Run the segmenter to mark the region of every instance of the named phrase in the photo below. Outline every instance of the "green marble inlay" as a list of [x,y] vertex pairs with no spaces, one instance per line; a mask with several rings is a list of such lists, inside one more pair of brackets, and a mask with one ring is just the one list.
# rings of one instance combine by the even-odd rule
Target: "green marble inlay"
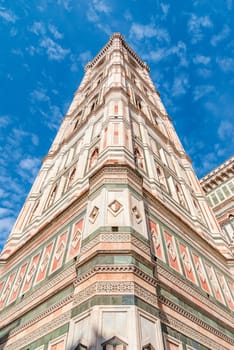
[[95,266],[102,265],[134,265],[138,267],[143,271],[148,274],[148,275],[153,276],[153,271],[135,258],[130,255],[111,255],[107,254],[109,255],[100,255],[95,257],[79,268],[78,268],[77,272],[78,276],[79,276]]
[[69,323],[66,324],[62,326],[50,333],[42,337],[36,341],[22,348],[19,349],[22,350],[34,350],[39,347],[43,345],[44,345],[44,350],[47,350],[48,348],[48,343],[52,340],[57,338],[62,335],[63,335],[68,332],[69,327]]
[[182,308],[186,310],[212,327],[227,335],[228,337],[233,338],[234,338],[234,336],[233,332],[230,331],[219,324],[215,321],[210,318],[197,309],[189,305],[182,300],[177,297],[173,295],[169,292],[165,290],[161,289],[160,290],[160,294],[164,296],[168,299],[172,301],[176,304],[181,306]]
[[21,318],[20,325],[21,325],[27,322],[35,317],[40,314],[40,313],[45,311],[53,305],[60,301],[67,296],[68,296],[73,293],[74,288],[73,286],[69,286],[69,287],[59,292],[55,295],[34,309],[30,312],[28,312],[25,316]]
[[178,340],[183,344],[183,350],[187,350],[186,345],[188,345],[194,348],[194,350],[210,350],[210,349],[194,340],[181,333],[180,333],[177,331],[172,329],[164,324],[162,324],[162,329],[163,333],[169,335]]
[[133,295],[113,296],[107,296],[101,295],[103,296],[95,296],[86,301],[78,306],[74,308],[73,308],[71,317],[73,318],[78,315],[94,306],[99,305],[131,305],[135,305],[147,312],[156,317],[159,317],[159,310],[144,301]]

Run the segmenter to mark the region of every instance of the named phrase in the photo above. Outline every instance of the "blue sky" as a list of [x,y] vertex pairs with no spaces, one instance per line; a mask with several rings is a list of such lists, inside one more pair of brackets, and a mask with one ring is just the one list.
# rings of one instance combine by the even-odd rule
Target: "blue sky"
[[192,159],[198,177],[202,176],[233,155],[234,137],[233,112],[234,106],[232,95],[234,83],[234,56],[233,19],[234,7],[232,0],[181,0],[173,1],[143,0],[27,0],[9,1],[0,0],[0,153],[0,248],[7,237],[41,164],[41,160],[47,153],[61,120],[68,107],[84,73],[84,65],[95,56],[106,43],[113,32],[121,32],[139,56],[149,64],[152,78],[161,95],[162,100],[187,152]]

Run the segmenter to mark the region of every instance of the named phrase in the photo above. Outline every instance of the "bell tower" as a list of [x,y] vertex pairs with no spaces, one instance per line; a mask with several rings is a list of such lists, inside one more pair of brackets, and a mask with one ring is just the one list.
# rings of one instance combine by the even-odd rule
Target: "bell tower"
[[73,350],[78,349],[101,350],[126,350],[229,349],[234,345],[233,328],[233,275],[231,271],[234,262],[232,252],[205,198],[188,156],[185,152],[150,77],[148,65],[140,59],[119,33],[114,33],[106,45],[93,60],[87,64],[84,76],[52,145],[46,157],[1,255],[0,306],[0,349]]

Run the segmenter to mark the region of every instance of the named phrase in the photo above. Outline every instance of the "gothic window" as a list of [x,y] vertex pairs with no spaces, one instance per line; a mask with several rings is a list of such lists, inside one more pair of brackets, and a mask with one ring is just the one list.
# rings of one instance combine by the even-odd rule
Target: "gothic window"
[[76,167],[74,168],[73,169],[70,174],[68,181],[67,188],[68,190],[70,188],[74,179],[76,171]]
[[117,115],[118,113],[118,104],[115,104],[114,107],[114,114]]
[[127,348],[127,344],[119,338],[115,336],[105,342],[101,344],[103,350],[126,350]]
[[158,177],[161,187],[165,190],[167,190],[167,187],[165,177],[162,169],[158,166],[157,165],[156,169]]
[[142,102],[139,96],[136,96],[135,99],[136,105],[139,110],[142,110]]
[[148,344],[143,346],[142,349],[143,350],[155,350],[155,348],[151,345],[153,344],[149,343]]
[[137,164],[140,168],[144,169],[143,157],[140,152],[138,148],[136,147],[135,146],[134,153],[135,160]]
[[89,168],[93,167],[96,163],[98,158],[99,152],[98,148],[95,148],[91,155],[89,164]]
[[175,184],[176,191],[178,196],[179,201],[181,205],[185,206],[184,196],[183,195],[181,187],[177,184]]
[[35,203],[30,216],[29,215],[28,224],[33,220],[34,216],[35,213],[39,205],[40,201],[41,200],[37,200],[36,203]]
[[75,350],[88,350],[88,347],[80,343],[79,343],[77,347],[76,346]]
[[98,95],[96,95],[91,102],[91,109],[90,110],[91,112],[94,111],[94,110],[96,107],[98,103]]
[[156,113],[151,110],[151,113],[154,121],[158,126],[157,118],[158,120],[158,117]]
[[51,191],[48,199],[47,206],[46,206],[47,208],[53,204],[56,194],[57,190],[57,184],[55,184]]
[[82,111],[79,111],[77,115],[76,114],[76,118],[74,128],[73,130],[76,130],[80,121],[80,116],[82,115]]

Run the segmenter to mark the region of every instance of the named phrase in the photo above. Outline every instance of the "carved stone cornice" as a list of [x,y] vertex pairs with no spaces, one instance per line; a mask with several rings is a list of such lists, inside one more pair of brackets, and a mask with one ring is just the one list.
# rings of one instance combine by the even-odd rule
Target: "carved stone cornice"
[[156,308],[158,306],[158,302],[156,292],[153,294],[135,282],[131,281],[98,281],[84,289],[79,291],[74,297],[73,306],[76,306],[93,297],[99,295],[106,295],[110,296],[117,295],[133,295],[138,297],[142,299]]
[[143,271],[141,269],[134,265],[97,265],[82,274],[74,281],[74,285],[76,286],[80,283],[88,279],[98,273],[132,273],[144,280],[146,282],[150,284],[155,287],[157,286],[157,282],[156,278],[150,276]]
[[100,233],[92,239],[88,241],[81,247],[81,254],[83,254],[90,250],[90,249],[98,244],[98,243],[103,242],[114,242],[131,243],[133,244],[140,249],[142,249],[146,254],[150,254],[150,250],[149,245],[145,243],[141,240],[137,238],[131,233],[124,233],[120,232],[116,233],[108,232],[110,233],[104,232],[106,233]]

